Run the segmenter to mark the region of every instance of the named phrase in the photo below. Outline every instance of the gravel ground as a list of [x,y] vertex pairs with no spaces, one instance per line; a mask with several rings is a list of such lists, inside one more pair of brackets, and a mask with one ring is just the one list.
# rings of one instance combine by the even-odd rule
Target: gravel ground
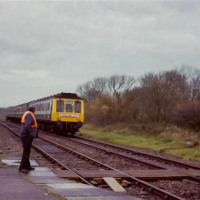
[[22,153],[22,147],[19,139],[14,136],[5,128],[0,125],[0,154],[1,158],[2,158],[6,156],[11,157],[21,157]]
[[152,182],[150,183],[162,189],[167,190],[170,192],[174,191],[173,192],[173,194],[179,196],[188,200],[200,200],[200,184],[195,183],[187,180],[177,181],[159,180],[161,181]]
[[[7,129],[0,125],[0,160],[3,158],[7,157],[8,158],[17,158],[21,159],[21,156],[23,151],[21,142],[20,138],[19,138],[15,136],[9,131]],[[35,160],[39,163],[40,166],[47,166],[47,165],[51,167],[51,163],[45,159],[32,148],[31,153],[30,159],[34,159]],[[0,161],[0,167],[6,167],[6,165],[3,165]]]
[[[54,138],[54,141],[62,145],[66,146],[87,156],[94,159],[98,158],[98,161],[103,162],[101,163],[106,164],[116,169],[125,170],[129,170],[133,169],[137,170],[146,169],[152,169],[154,168],[147,165],[144,165],[136,161],[131,160],[115,155],[111,153],[105,152],[101,150],[95,149],[92,147],[85,146],[84,144],[77,143],[73,141],[68,140],[67,138],[63,139],[58,137],[59,138]],[[50,136],[45,135],[46,138],[52,139],[53,137],[52,135]]]

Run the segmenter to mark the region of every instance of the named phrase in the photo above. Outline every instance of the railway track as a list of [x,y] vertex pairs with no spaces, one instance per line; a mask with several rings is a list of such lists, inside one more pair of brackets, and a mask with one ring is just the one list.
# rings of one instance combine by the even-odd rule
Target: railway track
[[[93,181],[87,179],[78,172],[80,167],[82,169],[87,169],[99,171],[113,172],[113,171],[119,174],[124,178],[138,186],[141,187],[150,193],[153,193],[165,199],[177,199],[181,200],[182,198],[168,192],[164,190],[159,188],[152,184],[150,184],[127,173],[123,169],[123,171],[110,166],[110,165],[106,164],[95,159],[85,155],[77,151],[71,149],[65,145],[61,145],[61,144],[55,141],[55,134],[53,140],[43,136],[34,141],[33,147],[48,159],[60,166],[61,168],[69,171],[81,181],[91,185]],[[89,146],[88,141],[82,138],[67,138],[67,142],[71,141],[71,142],[75,143],[79,142],[79,148],[80,144]],[[103,148],[98,144],[98,150],[106,151],[108,155],[113,154],[117,155],[116,150],[117,146],[114,144],[115,151],[107,148],[105,148],[105,143],[104,144],[100,143],[104,146]],[[19,128],[13,125],[7,123],[3,123],[8,129],[18,135]],[[155,163],[154,162],[152,166],[152,161],[148,162],[146,161],[141,163],[147,165],[156,169],[166,169]],[[136,158],[127,158],[128,154],[134,154],[129,152],[131,151],[125,153],[123,148],[123,151],[117,156],[124,157],[129,160],[136,160]],[[193,169],[197,169],[196,166],[188,166],[187,164],[187,169],[190,167]],[[72,159],[76,166],[70,166]],[[92,148],[97,148],[94,144],[94,139],[92,141],[93,145]],[[140,164],[142,159],[140,157]],[[97,140],[95,142],[97,145]],[[79,168],[76,167],[79,166]]]
[[[186,178],[193,181],[197,183],[200,183],[200,178],[192,174],[188,173],[192,171],[197,170],[197,174],[199,175],[200,166],[177,161],[177,160],[166,158],[149,154],[150,153],[146,154],[143,152],[137,151],[130,148],[124,147],[117,145],[112,144],[82,137],[75,137],[71,138],[67,138],[67,143],[70,147],[75,149],[75,150],[85,148],[80,146],[84,146],[84,145],[94,149],[97,149],[101,151],[105,152],[104,157],[107,155],[111,156],[112,154],[127,159],[122,161],[124,162],[122,163],[128,162],[125,160],[141,163],[142,165],[138,165],[139,169],[146,169],[143,165],[147,166],[151,169],[163,169],[180,172],[182,175],[179,176],[179,179],[183,179]],[[69,143],[69,141],[77,145],[74,146],[76,147],[71,147],[73,146]],[[120,165],[118,162],[117,165],[120,169],[123,169],[123,167],[119,167]],[[89,156],[93,156],[90,152],[94,152],[91,150],[89,153]],[[171,176],[167,177],[172,179],[175,177]],[[160,172],[159,170],[156,172],[162,173],[162,170]],[[178,179],[177,175],[176,173],[175,178]],[[134,169],[134,166],[132,166],[131,169]],[[161,179],[163,179],[162,174],[161,175]],[[87,151],[83,153],[87,154]],[[107,161],[103,161],[101,162],[105,162]],[[158,176],[154,176],[157,177],[158,180]]]
[[200,166],[183,162],[179,162],[176,160],[150,154],[151,153],[145,153],[141,151],[137,150],[133,150],[132,148],[124,147],[123,147],[119,145],[113,144],[92,139],[81,137],[76,137],[72,138],[67,139],[75,143],[77,143],[82,145],[86,145],[92,147],[96,149],[99,149],[108,153],[111,154],[117,155],[128,159],[136,161],[143,164],[148,165],[155,168],[160,169],[178,170],[188,175],[187,179],[194,181],[198,183],[200,183],[200,178],[188,174],[187,171],[190,170],[200,170]]
[[130,147],[124,147],[120,145],[112,144],[107,142],[103,142],[98,140],[82,137],[77,136],[73,138],[68,138],[68,140],[76,142],[96,148],[106,151],[110,153],[117,154],[128,158],[137,160],[137,161],[151,166],[151,165],[157,168],[164,169],[172,169],[176,168],[187,169],[200,169],[200,166],[183,162],[180,162],[176,160],[163,157],[164,156],[155,155],[149,154],[151,153],[144,152],[141,150],[136,150]]

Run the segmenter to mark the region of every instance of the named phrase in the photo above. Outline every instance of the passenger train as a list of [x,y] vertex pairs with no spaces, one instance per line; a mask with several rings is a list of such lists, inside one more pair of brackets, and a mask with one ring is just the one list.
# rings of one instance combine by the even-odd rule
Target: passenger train
[[29,106],[35,106],[35,114],[38,124],[41,129],[49,131],[52,130],[60,133],[61,132],[65,134],[69,133],[73,136],[82,127],[84,119],[84,100],[75,93],[60,93],[54,95],[36,100],[16,106],[9,108],[6,116],[6,120],[20,122],[22,116]]

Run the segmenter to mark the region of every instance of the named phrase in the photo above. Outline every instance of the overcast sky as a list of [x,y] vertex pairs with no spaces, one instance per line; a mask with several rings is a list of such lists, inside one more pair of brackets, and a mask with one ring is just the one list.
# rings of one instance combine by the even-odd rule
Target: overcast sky
[[74,0],[70,1],[0,1],[0,106],[10,106],[19,104],[61,92],[75,92],[78,86],[99,77],[109,77],[112,75],[130,75],[137,78],[147,73],[153,72],[156,73],[163,71],[175,69],[184,65],[188,65],[196,68],[200,68],[200,1],[189,0],[185,1],[181,0],[133,0],[105,1],[101,0],[79,1]]

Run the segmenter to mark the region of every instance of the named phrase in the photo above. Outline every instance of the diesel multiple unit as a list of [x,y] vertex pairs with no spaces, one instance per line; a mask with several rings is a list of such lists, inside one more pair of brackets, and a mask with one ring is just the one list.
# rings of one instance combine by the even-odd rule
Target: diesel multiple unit
[[39,127],[44,130],[52,130],[60,133],[69,133],[72,135],[78,131],[82,127],[84,119],[84,103],[83,99],[78,96],[74,93],[61,93],[54,95],[33,101],[9,108],[8,114],[6,115],[6,119],[12,121],[20,121],[23,114],[29,106],[35,106],[35,114]]

